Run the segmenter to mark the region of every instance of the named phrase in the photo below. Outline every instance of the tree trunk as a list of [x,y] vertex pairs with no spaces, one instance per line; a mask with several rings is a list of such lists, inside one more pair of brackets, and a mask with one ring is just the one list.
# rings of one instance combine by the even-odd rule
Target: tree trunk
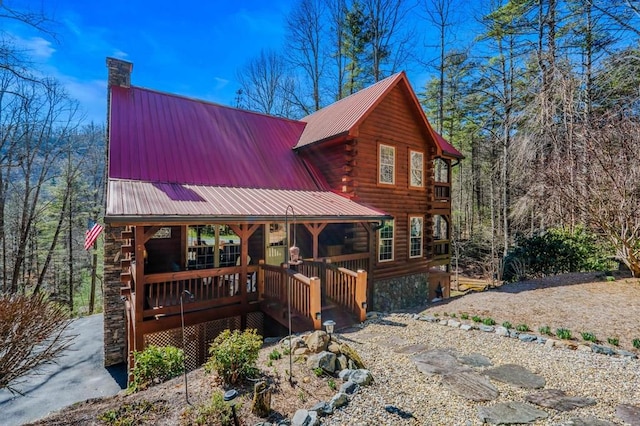
[[256,383],[254,387],[254,394],[252,408],[252,413],[258,417],[265,418],[269,416],[271,412],[271,390],[268,385],[265,381],[261,381]]

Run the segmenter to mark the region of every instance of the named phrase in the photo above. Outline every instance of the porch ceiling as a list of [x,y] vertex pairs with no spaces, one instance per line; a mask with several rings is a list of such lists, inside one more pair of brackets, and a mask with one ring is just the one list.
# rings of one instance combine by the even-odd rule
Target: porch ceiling
[[[108,183],[105,221],[109,223],[179,223],[214,220],[219,223],[256,222],[284,221],[287,206],[292,206],[298,221],[321,222],[344,222],[389,220],[391,216],[379,210],[362,205],[334,192],[224,187],[136,181],[132,180],[110,179]],[[289,208],[289,220],[293,216]]]

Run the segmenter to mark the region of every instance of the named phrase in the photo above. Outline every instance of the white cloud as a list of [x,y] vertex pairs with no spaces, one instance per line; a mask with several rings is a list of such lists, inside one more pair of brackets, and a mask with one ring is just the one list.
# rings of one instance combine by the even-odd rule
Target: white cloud
[[123,59],[127,58],[129,55],[125,52],[119,49],[115,49],[111,54],[112,57]]
[[215,86],[214,87],[215,90],[219,90],[224,88],[225,87],[229,84],[229,81],[230,80],[219,77],[214,77]]
[[49,59],[56,51],[56,49],[52,47],[52,43],[44,38],[36,36],[32,37],[24,38],[13,33],[11,36],[11,40],[15,45],[17,49],[23,51],[36,60],[45,61]]

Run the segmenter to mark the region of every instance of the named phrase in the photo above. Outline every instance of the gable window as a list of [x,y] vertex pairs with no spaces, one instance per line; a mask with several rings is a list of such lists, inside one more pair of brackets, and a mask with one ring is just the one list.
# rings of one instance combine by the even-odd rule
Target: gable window
[[422,256],[423,250],[423,230],[424,218],[421,216],[409,216],[410,234],[410,249],[409,258],[417,258]]
[[392,261],[394,257],[394,226],[395,220],[391,220],[389,221],[385,221],[384,226],[378,231],[379,233],[378,237],[379,242],[378,249],[378,258],[379,262]]
[[424,153],[416,151],[410,150],[409,155],[410,178],[409,185],[411,187],[424,187]]
[[449,236],[449,226],[447,220],[443,216],[439,215],[434,215],[433,219],[434,221],[433,232],[434,230],[434,240],[438,241],[439,240],[447,240]]
[[379,144],[379,183],[384,184],[395,184],[395,147],[387,145]]

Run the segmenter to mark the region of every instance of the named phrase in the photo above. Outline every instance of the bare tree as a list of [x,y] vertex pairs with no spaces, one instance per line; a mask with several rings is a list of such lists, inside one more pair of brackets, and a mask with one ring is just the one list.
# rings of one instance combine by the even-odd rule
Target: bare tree
[[307,114],[320,109],[322,105],[321,94],[321,80],[325,66],[325,57],[324,28],[325,2],[320,0],[301,0],[294,8],[287,19],[287,43],[288,59],[295,68],[302,70],[302,77],[305,82],[304,87],[309,86],[311,102],[309,106],[304,100],[297,105]]
[[272,50],[267,51],[262,50],[259,55],[248,62],[243,68],[238,71],[237,77],[246,100],[243,106],[249,109],[271,115],[290,117],[293,111],[293,105],[288,96],[294,92],[293,79],[289,76],[286,62],[283,56]]
[[69,324],[67,312],[59,305],[46,299],[47,298],[42,293],[31,296],[0,294],[0,355],[0,389],[5,388],[14,393],[20,393],[19,389],[20,379],[29,374],[35,372],[41,367],[54,361],[71,343],[74,336],[68,334],[66,330]]

